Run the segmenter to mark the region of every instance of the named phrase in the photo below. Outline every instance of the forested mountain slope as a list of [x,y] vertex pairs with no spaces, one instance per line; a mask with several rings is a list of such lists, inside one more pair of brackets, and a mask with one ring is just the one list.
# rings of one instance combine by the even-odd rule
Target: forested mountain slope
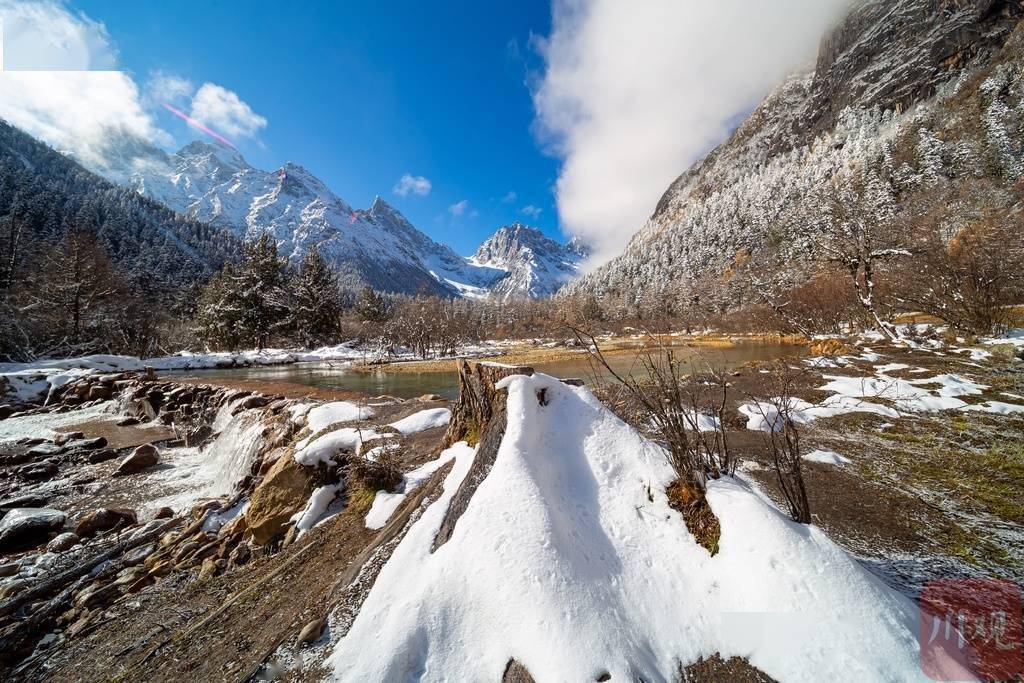
[[753,268],[769,273],[782,272],[798,282],[815,256],[816,235],[837,221],[836,187],[870,188],[881,209],[870,221],[884,221],[888,234],[898,233],[899,220],[911,220],[910,210],[935,213],[940,203],[947,213],[933,216],[950,235],[968,219],[964,216],[988,209],[1009,210],[1018,200],[1015,184],[1021,173],[1022,43],[1018,22],[1022,15],[1020,4],[1007,0],[863,0],[823,39],[813,71],[791,76],[760,104],[729,139],[673,182],[623,254],[562,290],[569,294],[594,294],[631,301],[656,300],[670,292],[679,300],[702,300],[722,309],[758,298],[749,281],[736,275]]
[[136,287],[154,294],[174,293],[207,277],[241,250],[239,242],[233,235],[210,225],[184,216],[127,188],[118,186],[91,173],[69,158],[0,120],[0,255],[4,290],[17,279],[33,254],[45,243],[57,241],[70,231],[85,232],[94,235],[124,276]]

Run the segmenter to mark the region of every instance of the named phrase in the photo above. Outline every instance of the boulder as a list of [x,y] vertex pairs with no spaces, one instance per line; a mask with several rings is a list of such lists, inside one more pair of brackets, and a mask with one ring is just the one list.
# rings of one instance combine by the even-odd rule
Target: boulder
[[161,507],[157,512],[154,519],[169,519],[174,517],[174,512],[172,508],[168,507]]
[[137,524],[137,516],[134,510],[128,509],[117,509],[101,508],[86,514],[79,519],[75,527],[75,533],[81,537],[90,537],[101,531],[106,531],[119,526],[123,527]]
[[39,545],[45,540],[51,532],[61,529],[64,525],[66,518],[64,513],[57,510],[45,508],[12,508],[0,521],[0,552],[6,552],[18,547]]
[[55,463],[48,461],[24,465],[18,469],[18,475],[25,479],[33,481],[41,481],[53,478],[58,472],[58,467]]
[[5,499],[0,502],[0,513],[13,508],[40,508],[45,506],[47,500],[46,496],[36,493],[28,493]]
[[55,553],[63,552],[77,545],[81,540],[79,536],[72,532],[65,532],[58,535],[47,544],[46,549],[48,552]]
[[115,476],[121,476],[135,473],[159,463],[159,453],[156,447],[151,444],[145,444],[134,449],[130,455],[123,460],[113,474]]
[[0,420],[6,419],[12,415],[15,411],[13,407],[8,404],[2,404],[0,407]]
[[101,384],[94,384],[89,388],[87,396],[88,400],[108,400],[112,398],[112,387]]
[[54,443],[41,443],[34,446],[26,453],[30,458],[42,457],[47,457],[60,454],[66,449],[62,446]]
[[298,464],[290,454],[285,452],[274,462],[261,482],[254,491],[245,514],[247,533],[257,544],[264,545],[284,535],[287,526],[293,515],[304,510],[314,487],[313,474],[311,470]]
[[122,427],[133,426],[139,424],[139,418],[129,416],[120,419],[115,422],[116,425]]
[[320,639],[327,621],[321,617],[308,623],[300,632],[297,638],[296,645],[299,646],[307,645]]
[[74,432],[60,432],[55,435],[51,441],[58,446],[63,446],[71,441],[84,438],[84,433],[79,431]]
[[420,396],[418,400],[422,402],[430,402],[443,401],[444,399],[443,397],[437,394],[429,393],[431,394],[425,394]]
[[108,444],[107,438],[100,436],[93,438],[80,438],[72,441],[67,444],[69,448],[84,450],[93,450],[105,448]]
[[109,449],[103,449],[90,452],[88,455],[88,462],[92,464],[97,464],[111,460],[117,457],[116,451]]
[[232,409],[231,414],[236,415],[242,411],[265,406],[271,401],[268,397],[257,394],[256,395],[252,395],[242,401]]

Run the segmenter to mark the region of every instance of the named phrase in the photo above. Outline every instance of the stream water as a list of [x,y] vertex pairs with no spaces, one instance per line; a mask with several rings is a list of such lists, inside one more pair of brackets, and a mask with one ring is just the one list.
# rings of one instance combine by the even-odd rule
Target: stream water
[[[458,398],[457,374],[450,371],[417,371],[409,367],[383,366],[367,369],[324,363],[298,363],[288,365],[190,370],[182,375],[199,379],[237,379],[292,383],[322,388],[360,392],[371,396],[385,394],[403,398],[411,398],[433,392],[449,399]],[[734,368],[749,362],[801,356],[807,352],[803,346],[765,343],[740,343],[728,348],[704,348],[679,346],[672,349],[677,359],[687,361],[692,359],[696,366],[707,365],[725,368]],[[534,362],[530,364],[538,371],[561,378],[582,378],[590,384],[608,378],[608,372],[602,368],[595,368],[588,355],[581,351],[578,359]],[[615,353],[607,358],[618,374],[643,374],[643,369],[636,355],[631,353]]]

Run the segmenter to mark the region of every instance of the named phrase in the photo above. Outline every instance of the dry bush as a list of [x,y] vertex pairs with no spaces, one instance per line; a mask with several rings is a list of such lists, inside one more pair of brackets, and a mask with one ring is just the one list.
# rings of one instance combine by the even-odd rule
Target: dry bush
[[[706,482],[708,477],[716,477],[733,472],[725,429],[726,384],[723,373],[709,373],[708,384],[702,385],[683,373],[683,364],[677,360],[671,348],[664,347],[652,334],[653,349],[637,355],[637,361],[643,370],[643,377],[623,376],[611,366],[601,351],[593,334],[576,328],[570,328],[580,345],[588,350],[593,361],[605,369],[621,390],[640,406],[665,443],[669,462],[678,478],[666,489],[670,505],[681,513],[688,528],[699,544],[713,554],[717,553],[720,525],[706,498]],[[698,415],[706,412],[718,417],[718,426],[712,435],[698,431]],[[711,386],[721,389],[721,397],[707,390]]]
[[810,507],[802,474],[802,462],[799,430],[794,419],[794,390],[798,383],[799,373],[781,361],[773,367],[769,384],[770,398],[764,399],[752,398],[753,404],[770,429],[762,434],[770,455],[780,488],[789,508],[791,518],[796,522],[811,523]]
[[999,212],[987,215],[962,228],[947,242],[936,226],[926,224],[921,226],[922,253],[903,273],[901,288],[905,304],[922,312],[939,318],[961,331],[973,334],[994,334],[1011,324],[1015,305],[1024,302],[1024,239],[1021,235],[1024,224],[1019,214],[1006,215]]
[[349,488],[371,491],[393,491],[403,482],[403,475],[398,463],[399,458],[393,449],[384,449],[374,461],[362,456],[353,454],[347,458],[348,464],[347,475]]

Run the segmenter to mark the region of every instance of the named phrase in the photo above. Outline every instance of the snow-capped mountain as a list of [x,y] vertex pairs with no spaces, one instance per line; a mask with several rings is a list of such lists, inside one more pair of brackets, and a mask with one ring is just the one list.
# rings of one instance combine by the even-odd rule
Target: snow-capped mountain
[[[289,162],[272,173],[251,167],[237,151],[222,145],[195,140],[172,155],[151,147],[143,154],[137,141],[129,141],[127,153],[113,157],[123,160],[116,168],[99,169],[110,178],[195,219],[229,229],[241,238],[252,239],[267,231],[274,236],[281,254],[297,261],[314,244],[340,270],[354,274],[377,289],[408,294],[426,293],[484,298],[493,294],[502,298],[550,295],[573,275],[582,251],[577,247],[566,247],[521,224],[504,229],[485,243],[476,257],[465,258],[416,229],[399,211],[378,197],[369,209],[353,208],[305,168]],[[510,229],[516,236],[498,237]]]
[[551,296],[564,284],[578,276],[581,262],[589,255],[585,247],[574,239],[568,245],[563,245],[545,236],[538,229],[516,222],[500,229],[480,246],[470,261],[477,266],[505,271],[507,275],[491,286],[491,293],[504,299],[517,298],[541,298]]

